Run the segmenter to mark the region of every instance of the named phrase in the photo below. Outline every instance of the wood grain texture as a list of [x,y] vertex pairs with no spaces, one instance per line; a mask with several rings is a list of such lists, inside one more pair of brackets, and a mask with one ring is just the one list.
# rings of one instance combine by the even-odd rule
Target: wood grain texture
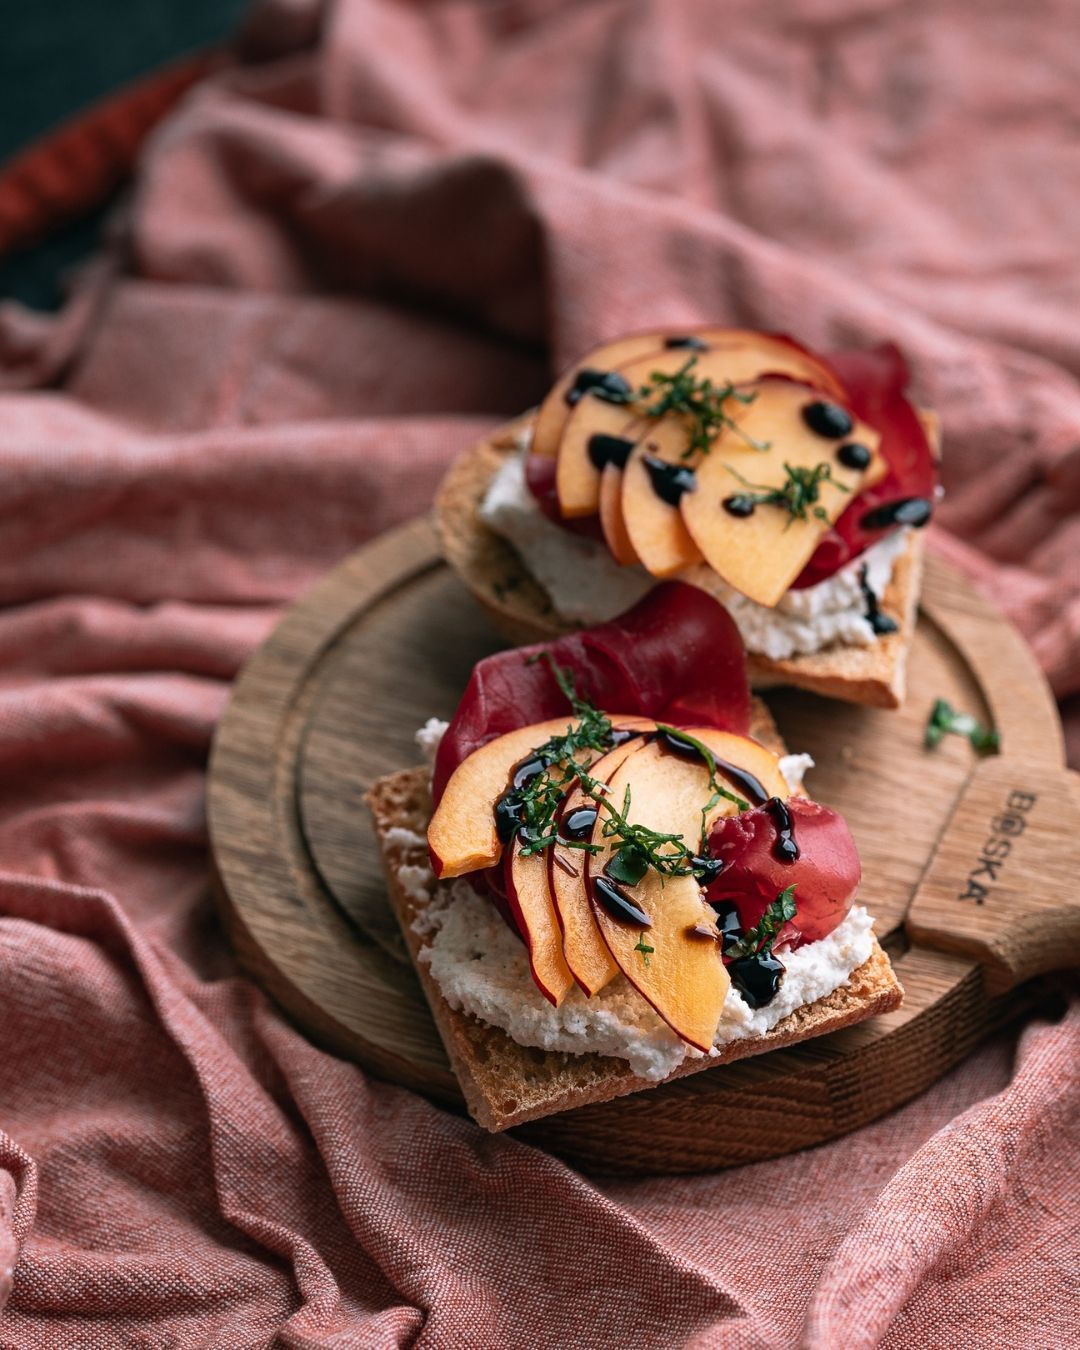
[[[378,854],[362,795],[378,776],[417,762],[412,733],[429,715],[450,716],[475,661],[501,644],[470,595],[440,560],[430,524],[418,520],[350,557],[290,612],[242,673],[215,741],[209,787],[210,828],[223,905],[241,960],[312,1038],[374,1072],[453,1106],[461,1095],[388,911]],[[921,1091],[968,1052],[980,1036],[1038,996],[1038,985],[993,998],[972,956],[928,948],[921,928],[905,934],[909,905],[931,860],[952,881],[947,825],[970,782],[1014,757],[1061,771],[1061,729],[1050,693],[1021,639],[956,573],[930,558],[904,709],[894,712],[831,702],[801,691],[776,691],[767,698],[789,747],[810,752],[819,761],[808,782],[812,795],[841,809],[851,824],[865,865],[862,894],[908,994],[902,1009],[814,1042],[522,1127],[521,1134],[592,1170],[631,1172],[700,1170],[785,1153],[853,1129]],[[965,740],[948,736],[933,753],[922,748],[924,722],[937,696],[999,726],[1004,754],[979,764]],[[1062,864],[1075,875],[1080,856],[1075,830]],[[1066,800],[1055,786],[1047,800]]]

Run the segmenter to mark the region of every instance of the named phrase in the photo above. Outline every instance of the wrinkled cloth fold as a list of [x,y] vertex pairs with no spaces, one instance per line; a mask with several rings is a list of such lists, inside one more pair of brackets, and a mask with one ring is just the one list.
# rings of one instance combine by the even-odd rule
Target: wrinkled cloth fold
[[885,0],[737,1],[720,9],[686,0],[463,0],[420,7],[401,0],[268,0],[252,12],[228,65],[192,91],[152,137],[106,247],[56,319],[0,307],[0,1010],[0,1345],[15,1347],[477,1346],[1062,1347],[1080,1342],[1076,1271],[1079,1011],[1043,1013],[993,1037],[919,1099],[858,1133],[793,1157],[693,1178],[589,1179],[514,1139],[494,1136],[313,1047],[236,968],[211,901],[204,808],[206,751],[234,675],[289,602],[353,548],[426,507],[448,461],[498,421],[537,401],[555,367],[602,338],[657,324],[726,323],[786,331],[822,349],[897,340],[911,360],[916,396],[942,413],[947,493],[930,540],[1021,625],[1063,704],[1080,759],[1080,275],[1075,248],[1080,52],[1070,0],[912,7]]

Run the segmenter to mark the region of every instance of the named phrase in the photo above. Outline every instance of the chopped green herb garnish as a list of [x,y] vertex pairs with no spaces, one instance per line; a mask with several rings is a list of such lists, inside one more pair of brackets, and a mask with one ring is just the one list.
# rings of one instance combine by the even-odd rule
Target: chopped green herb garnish
[[777,935],[785,923],[796,916],[797,906],[794,897],[795,884],[784,889],[766,909],[759,923],[737,939],[727,944],[724,953],[727,958],[738,959],[770,952]]
[[638,884],[650,868],[664,878],[692,875],[695,869],[691,864],[692,852],[686,845],[682,835],[660,832],[643,825],[629,822],[628,815],[631,803],[630,784],[626,786],[621,809],[616,808],[607,795],[606,787],[581,769],[578,776],[582,787],[606,816],[601,828],[604,837],[618,839],[619,843],[605,869],[611,879],[630,885]]
[[750,491],[739,495],[754,504],[776,504],[789,512],[788,526],[793,519],[807,520],[809,515],[827,523],[830,516],[819,503],[821,483],[828,482],[846,494],[850,489],[832,477],[832,465],[823,461],[812,468],[784,463],[786,478],[782,487],[768,487],[751,483],[729,464],[724,467]]
[[748,435],[726,410],[725,406],[731,399],[748,406],[757,398],[756,392],[742,393],[730,382],[719,386],[708,378],[697,378],[693,373],[698,357],[692,356],[673,374],[654,370],[647,383],[640,387],[636,398],[644,404],[643,414],[656,420],[670,413],[681,416],[689,426],[690,442],[682,458],[708,453],[722,430],[729,429],[755,450],[764,451],[770,448],[769,443],[756,441]]
[[610,801],[607,785],[592,777],[587,770],[593,759],[611,748],[614,740],[611,720],[578,694],[572,673],[558,665],[547,651],[525,659],[545,662],[569,703],[578,722],[568,724],[565,734],[552,737],[526,757],[542,767],[514,793],[522,855],[531,856],[557,842],[594,855],[602,850],[602,844],[559,837],[557,823],[560,808],[568,792],[577,785],[595,804],[604,817],[601,830],[605,838],[617,841],[604,870],[612,881],[631,886],[639,885],[650,868],[663,878],[702,875],[707,871],[706,830],[709,813],[725,798],[744,811],[749,804],[719,782],[716,758],[704,741],[678,729],[659,723],[658,730],[693,747],[708,768],[710,797],[701,811],[701,840],[696,850],[687,845],[683,835],[661,832],[628,820],[632,793],[628,783],[620,810]]
[[634,950],[640,952],[646,968],[649,964],[650,954],[654,953],[655,949],[644,941],[644,936],[640,936]]
[[955,711],[945,699],[936,699],[927,722],[924,740],[927,748],[932,748],[939,744],[945,734],[950,733],[966,737],[977,752],[981,754],[999,753],[1000,747],[1000,735],[998,731],[984,728],[972,715]]
[[[613,731],[610,719],[577,693],[572,673],[557,664],[548,651],[526,659],[531,663],[540,660],[547,664],[578,721],[568,724],[565,734],[553,736],[541,746],[535,748],[530,756],[545,765],[544,769],[520,788],[517,794],[523,855],[529,856],[550,846],[557,838],[556,818],[562,801],[581,768],[578,757],[593,757],[611,748],[613,741]],[[600,850],[586,841],[562,840],[569,846],[593,852]]]

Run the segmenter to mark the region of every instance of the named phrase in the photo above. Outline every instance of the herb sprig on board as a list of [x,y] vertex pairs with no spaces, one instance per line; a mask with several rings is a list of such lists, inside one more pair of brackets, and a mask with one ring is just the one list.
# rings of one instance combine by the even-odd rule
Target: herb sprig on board
[[753,403],[757,396],[755,392],[740,392],[733,383],[717,384],[707,377],[698,377],[693,373],[698,359],[696,355],[691,357],[674,373],[654,371],[638,391],[637,400],[645,405],[642,411],[648,417],[658,419],[670,413],[684,418],[689,430],[691,441],[681,457],[685,459],[707,454],[718,436],[726,428],[738,436],[754,450],[767,451],[771,444],[751,438],[725,408],[731,399],[745,406]]
[[768,955],[784,923],[796,917],[797,905],[794,898],[795,884],[786,887],[767,908],[758,924],[725,946],[725,956],[733,960],[758,955]]
[[997,730],[984,728],[972,715],[956,711],[946,700],[938,698],[934,703],[926,727],[924,741],[927,748],[935,748],[946,734],[956,734],[967,738],[975,750],[981,754],[997,753],[1000,749],[1000,734]]
[[786,478],[780,487],[768,487],[750,482],[731,465],[725,465],[729,472],[750,491],[737,494],[732,498],[733,504],[742,501],[751,505],[766,504],[779,506],[789,513],[788,527],[794,519],[806,521],[810,515],[827,523],[829,515],[819,503],[821,484],[828,482],[846,494],[849,488],[832,476],[832,466],[823,461],[812,467],[794,465],[784,462]]

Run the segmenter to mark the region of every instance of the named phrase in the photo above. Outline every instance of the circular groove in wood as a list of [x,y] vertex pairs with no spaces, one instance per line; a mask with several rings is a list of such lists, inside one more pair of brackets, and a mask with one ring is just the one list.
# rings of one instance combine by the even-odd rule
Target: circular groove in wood
[[[501,644],[466,591],[440,562],[430,526],[418,520],[350,557],[292,609],[244,670],[215,740],[209,790],[211,837],[225,908],[243,963],[314,1038],[384,1076],[446,1102],[458,1101],[455,1083],[412,970],[391,955],[397,946],[362,793],[377,775],[416,762],[412,733],[429,715],[450,716],[475,660]],[[693,1170],[773,1155],[821,1141],[867,1121],[929,1085],[1022,1000],[987,1000],[975,966],[966,959],[915,948],[895,960],[908,996],[903,1009],[831,1036],[647,1092],[537,1122],[521,1132],[589,1168],[611,1169],[612,1142],[619,1144],[619,1171]],[[863,897],[885,936],[898,930],[915,886],[972,768],[973,754],[962,739],[949,736],[932,755],[921,749],[922,729],[933,698],[942,696],[985,719],[992,708],[1006,745],[1061,763],[1061,728],[1045,683],[1019,637],[954,571],[930,558],[904,710],[858,709],[787,689],[767,696],[790,747],[816,755],[810,790],[848,816],[864,859]],[[976,664],[966,652],[993,651],[993,660]]]

